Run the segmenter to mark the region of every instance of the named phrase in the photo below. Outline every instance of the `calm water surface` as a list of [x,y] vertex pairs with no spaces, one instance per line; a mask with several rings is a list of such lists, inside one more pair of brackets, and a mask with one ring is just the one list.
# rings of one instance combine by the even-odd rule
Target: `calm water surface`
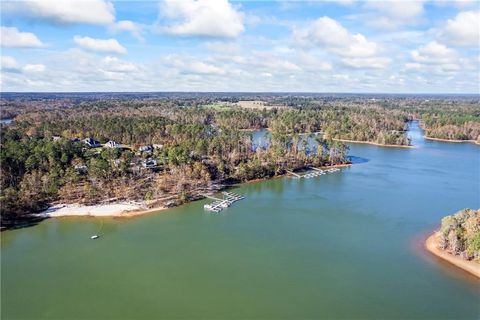
[[479,189],[480,147],[475,145],[424,141],[417,126],[413,123],[410,134],[417,149],[385,148],[366,145],[352,145],[349,153],[361,162],[340,172],[311,179],[281,178],[242,186],[233,191],[246,195],[246,199],[216,215],[205,213],[202,208],[207,201],[200,201],[164,212],[128,220],[116,219],[104,220],[101,239],[93,241],[88,238],[98,231],[102,223],[100,219],[52,219],[30,228],[1,233],[2,268],[1,307],[2,319],[29,318],[81,319],[228,318],[273,319],[331,318],[424,319],[479,319],[480,281],[430,256],[421,249],[422,237],[438,226],[441,217],[466,207],[480,208]]

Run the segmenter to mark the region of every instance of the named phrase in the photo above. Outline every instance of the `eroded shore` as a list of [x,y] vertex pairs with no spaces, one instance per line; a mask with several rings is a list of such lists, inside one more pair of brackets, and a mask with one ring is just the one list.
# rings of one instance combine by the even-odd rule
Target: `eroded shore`
[[438,243],[438,232],[437,232],[428,237],[425,243],[425,248],[430,252],[436,256],[470,273],[479,278],[480,278],[480,264],[476,262],[472,261],[465,260],[459,257],[453,255],[445,251],[440,249]]

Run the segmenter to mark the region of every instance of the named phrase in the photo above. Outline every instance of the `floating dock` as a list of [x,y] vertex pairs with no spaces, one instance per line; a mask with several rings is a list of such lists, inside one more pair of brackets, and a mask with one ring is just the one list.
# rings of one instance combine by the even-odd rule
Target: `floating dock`
[[213,197],[209,196],[205,196],[216,201],[212,202],[214,203],[204,205],[204,209],[210,211],[217,213],[233,204],[234,202],[245,199],[246,198],[242,196],[231,192],[222,192],[223,198],[223,199]]
[[289,173],[293,175],[297,178],[312,178],[327,174],[328,173],[333,173],[341,170],[337,168],[326,169],[322,169],[313,167],[310,168],[314,171],[311,171],[303,175],[300,175],[290,171],[286,171]]

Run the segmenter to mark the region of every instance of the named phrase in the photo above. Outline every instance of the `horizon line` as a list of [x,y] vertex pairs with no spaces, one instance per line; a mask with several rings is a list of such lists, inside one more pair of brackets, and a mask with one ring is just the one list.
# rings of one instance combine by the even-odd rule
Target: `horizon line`
[[431,92],[410,93],[406,92],[350,92],[346,91],[342,92],[338,92],[332,91],[333,92],[324,91],[320,92],[308,91],[187,91],[180,90],[176,91],[0,91],[0,95],[7,94],[143,94],[166,93],[201,93],[203,94],[214,93],[251,94],[346,94],[353,95],[357,94],[382,95],[475,95],[480,96],[480,92],[474,93],[453,93],[449,92],[445,93]]

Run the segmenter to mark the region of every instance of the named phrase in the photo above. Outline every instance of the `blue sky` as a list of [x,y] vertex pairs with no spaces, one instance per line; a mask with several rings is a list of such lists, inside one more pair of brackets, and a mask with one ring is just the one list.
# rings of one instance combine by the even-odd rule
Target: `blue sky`
[[31,1],[2,1],[1,20],[1,91],[239,91],[348,92],[435,93],[479,93],[480,54],[479,50],[480,6],[479,1],[350,1],[242,1],[210,0],[114,1],[99,0],[35,0]]

